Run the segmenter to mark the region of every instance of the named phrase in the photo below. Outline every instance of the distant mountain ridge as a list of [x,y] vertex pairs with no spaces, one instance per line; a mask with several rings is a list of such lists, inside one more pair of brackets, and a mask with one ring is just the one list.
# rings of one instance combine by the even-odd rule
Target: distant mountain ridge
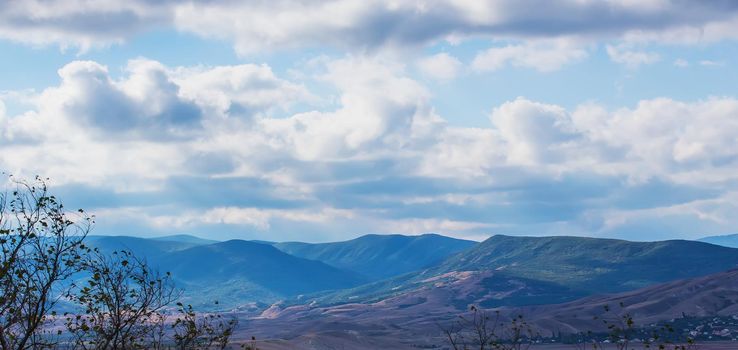
[[105,252],[110,252],[118,250],[128,250],[134,253],[149,260],[156,260],[161,256],[171,252],[182,250],[199,245],[190,241],[184,241],[164,240],[127,236],[88,236],[85,241],[92,247],[96,247]]
[[173,252],[162,257],[159,261],[159,266],[170,271],[177,280],[184,283],[191,296],[195,294],[206,295],[215,300],[224,301],[231,305],[249,302],[273,302],[287,297],[329,289],[340,289],[356,286],[366,282],[360,275],[351,271],[342,270],[320,262],[296,257],[283,252],[270,245],[240,240],[232,240],[208,245],[201,245]]
[[704,237],[699,239],[698,241],[734,248],[738,248],[738,234],[730,234],[726,235],[721,235]]
[[701,242],[679,240],[654,242],[636,242],[608,239],[573,237],[520,237],[497,235],[465,251],[461,252],[430,268],[346,290],[324,293],[314,296],[316,303],[327,305],[355,302],[371,303],[408,294],[419,295],[434,288],[454,288],[465,291],[455,297],[453,303],[462,309],[471,303],[492,307],[502,305],[526,305],[564,302],[588,295],[626,291],[683,278],[696,277],[727,270],[738,266],[738,249],[723,247]]
[[693,241],[632,242],[619,240],[577,237],[523,237],[496,235],[480,243],[429,234],[417,236],[389,235],[369,235],[342,242],[312,244],[296,242],[278,243],[235,240],[211,243],[203,239],[179,236],[150,239],[120,236],[93,236],[89,243],[107,251],[124,248],[142,255],[161,270],[171,271],[176,281],[187,290],[187,295],[194,303],[217,300],[227,307],[251,303],[271,303],[285,299],[285,306],[315,302],[319,305],[378,302],[395,298],[436,298],[439,304],[462,310],[472,303],[488,307],[560,303],[595,294],[621,292],[679,279],[706,275],[738,267],[738,249]]
[[105,250],[124,247],[145,256],[161,270],[171,271],[177,284],[186,290],[183,301],[208,309],[213,301],[219,301],[217,308],[233,310],[248,326],[250,336],[292,339],[307,334],[342,338],[348,336],[379,335],[390,344],[406,339],[420,339],[437,330],[439,322],[451,322],[472,305],[498,310],[504,315],[524,314],[530,323],[551,334],[597,328],[592,316],[602,312],[604,305],[622,304],[643,323],[679,317],[682,311],[695,316],[734,315],[738,310],[738,249],[703,242],[678,240],[645,242],[579,237],[525,237],[497,235],[479,243],[434,235],[409,236],[395,235],[369,235],[343,242],[313,244],[296,242],[281,243],[235,240],[212,243],[206,240],[177,236],[149,239],[130,237],[91,237],[90,244]]
[[540,237],[527,237],[496,235],[481,243],[464,254],[450,258],[435,269],[441,272],[463,270],[480,270],[491,269],[504,271],[512,275],[557,283],[578,289],[611,292],[629,290],[676,279],[699,276],[722,271],[738,266],[738,250],[695,241],[673,240],[650,242],[635,242],[623,240],[564,236]]
[[92,236],[87,240],[91,245],[108,252],[125,248],[143,257],[153,266],[164,271],[170,271],[179,285],[185,289],[189,301],[202,304],[217,299],[222,306],[234,306],[251,303],[271,303],[281,299],[298,298],[304,294],[355,287],[375,280],[393,276],[433,265],[453,254],[478,243],[432,234],[416,236],[390,235],[368,235],[342,242],[312,244],[296,242],[282,243],[236,240],[220,242],[187,235],[178,235],[149,238],[126,236]]
[[478,244],[477,242],[452,238],[436,234],[425,234],[416,236],[396,235],[382,235],[370,234],[346,241],[316,244],[297,242],[285,242],[272,244],[277,248],[292,255],[308,259],[320,261],[332,266],[357,272],[374,280],[383,279],[426,268],[438,263],[452,255]]

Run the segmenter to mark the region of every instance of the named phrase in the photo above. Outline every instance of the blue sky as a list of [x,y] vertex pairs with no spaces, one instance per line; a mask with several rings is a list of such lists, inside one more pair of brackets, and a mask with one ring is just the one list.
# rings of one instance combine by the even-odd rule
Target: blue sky
[[528,235],[577,235],[645,240],[697,237],[738,232],[738,100],[735,83],[738,79],[738,7],[732,1],[481,1],[451,0],[417,1],[278,1],[256,2],[207,1],[177,2],[136,0],[127,2],[45,1],[3,2],[0,11],[0,170],[23,177],[39,174],[50,177],[53,188],[70,207],[83,207],[97,215],[96,234],[156,235],[190,233],[213,238],[319,241],[347,239],[366,233],[437,233],[479,240],[496,233]]

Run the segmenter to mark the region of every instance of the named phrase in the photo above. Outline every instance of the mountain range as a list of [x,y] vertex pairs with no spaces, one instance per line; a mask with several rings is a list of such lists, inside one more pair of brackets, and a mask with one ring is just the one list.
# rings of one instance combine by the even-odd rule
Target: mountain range
[[298,242],[277,243],[260,241],[233,240],[220,242],[187,235],[180,235],[152,238],[145,238],[126,236],[91,236],[87,238],[90,244],[106,252],[125,249],[145,258],[154,267],[171,272],[179,286],[185,290],[185,300],[204,307],[217,300],[220,306],[234,307],[254,303],[262,305],[290,298],[298,299],[305,294],[328,290],[341,290],[430,266],[452,255],[477,243],[438,235],[429,234],[416,236],[390,235],[368,235],[344,242],[314,244]]
[[406,305],[419,304],[418,300],[436,300],[449,310],[464,310],[470,303],[486,307],[515,306],[561,303],[592,295],[633,290],[664,282],[721,272],[738,266],[738,250],[702,242],[678,240],[654,242],[642,242],[576,237],[520,237],[496,235],[480,243],[431,234],[416,236],[392,235],[368,235],[347,241],[328,243],[285,242],[281,243],[235,240],[220,242],[183,235],[149,239],[123,236],[90,236],[91,244],[107,251],[124,248],[143,256],[154,266],[172,273],[178,284],[186,290],[185,297],[195,304],[205,305],[217,299],[222,307],[233,308],[244,305],[259,305],[260,311],[277,301],[283,307],[308,303],[325,306],[353,303],[369,304],[398,298],[407,300]]
[[[355,272],[336,268],[319,261],[305,259],[287,254],[269,245],[240,240],[232,240],[205,245],[201,245],[173,252],[161,257],[158,261],[161,267],[169,270],[182,285],[186,291],[196,291],[198,295],[206,295],[211,299],[230,305],[249,302],[273,302],[284,298],[328,289],[332,290],[357,286],[368,281]],[[195,300],[202,302],[202,297]]]
[[492,307],[506,305],[515,306],[558,303],[569,301],[588,295],[625,291],[683,278],[700,276],[727,270],[738,266],[738,250],[701,242],[678,240],[654,242],[634,242],[618,240],[575,237],[519,237],[496,235],[466,250],[451,256],[438,264],[426,269],[344,290],[332,291],[315,295],[313,301],[321,305],[330,305],[354,302],[371,303],[402,295],[421,295],[428,292],[436,293],[439,287],[456,289],[449,302],[461,311],[471,304]]
[[623,305],[622,312],[629,312],[640,322],[652,323],[674,319],[687,314],[697,317],[729,317],[738,312],[738,250],[727,246],[732,237],[695,241],[677,240],[644,242],[578,237],[526,237],[495,235],[482,242],[466,241],[434,234],[416,236],[394,235],[366,235],[348,241],[325,243],[277,242],[234,240],[220,242],[184,235],[150,238],[119,236],[91,236],[87,242],[104,251],[127,249],[146,259],[155,268],[171,272],[177,284],[185,290],[184,300],[204,310],[225,311],[239,318],[243,325],[233,339],[275,339],[259,345],[265,349],[313,349],[319,343],[328,348],[355,348],[359,349],[436,347],[444,342],[439,326],[447,325],[474,305],[490,312],[494,310],[505,317],[521,314],[540,331],[550,335],[599,329],[593,317],[602,314],[604,306]]

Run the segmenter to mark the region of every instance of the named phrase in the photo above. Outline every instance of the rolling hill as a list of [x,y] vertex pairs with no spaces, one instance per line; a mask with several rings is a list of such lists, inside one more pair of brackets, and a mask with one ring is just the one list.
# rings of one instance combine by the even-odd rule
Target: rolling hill
[[705,275],[729,269],[738,266],[738,250],[700,242],[681,240],[673,240],[653,242],[635,242],[620,240],[577,237],[519,237],[496,235],[481,243],[464,254],[452,257],[433,270],[439,272],[470,270],[498,270],[516,276],[550,282],[596,293],[630,290],[662,282],[678,279]]
[[[673,281],[626,292],[585,297],[567,303],[519,307],[504,306],[494,309],[503,320],[522,315],[542,336],[549,337],[559,334],[574,334],[586,331],[607,332],[607,325],[602,322],[603,318],[613,320],[626,313],[632,315],[637,325],[649,325],[664,321],[670,322],[687,316],[691,326],[688,331],[701,325],[714,324],[714,317],[723,316],[730,325],[714,325],[720,329],[726,326],[732,327],[734,335],[738,330],[735,316],[738,312],[738,268],[709,275]],[[464,311],[449,306],[447,302],[459,289],[442,287],[428,290],[421,294],[408,293],[370,304],[355,303],[323,307],[311,305],[300,305],[287,307],[276,305],[262,313],[259,317],[250,319],[250,334],[256,334],[261,338],[275,337],[303,341],[300,337],[308,335],[313,339],[336,338],[343,343],[352,344],[358,340],[378,338],[395,348],[436,348],[446,344],[441,329],[444,325],[452,325]],[[290,343],[295,348],[310,348],[299,343]],[[611,311],[605,312],[605,306],[609,306]],[[493,310],[485,310],[489,314],[493,314]]]
[[333,267],[321,262],[296,257],[283,252],[269,245],[240,240],[233,240],[207,245],[201,245],[169,253],[161,257],[158,262],[160,268],[171,272],[176,280],[188,291],[186,295],[199,301],[206,299],[222,301],[228,305],[235,305],[251,302],[271,302],[287,297],[320,291],[352,287],[367,282],[360,275]]
[[435,234],[426,234],[417,236],[395,235],[382,235],[370,234],[351,240],[339,242],[314,244],[298,242],[273,243],[275,247],[289,254],[299,257],[323,262],[334,267],[357,272],[373,280],[383,279],[426,268],[438,263],[452,255],[475,246],[477,242],[452,238]]
[[452,256],[439,264],[424,270],[376,282],[350,289],[315,295],[314,300],[323,305],[360,302],[370,303],[406,295],[421,295],[435,288],[454,288],[458,290],[447,303],[462,309],[472,303],[490,307],[504,305],[529,305],[566,302],[587,295],[625,291],[679,279],[706,275],[738,267],[738,250],[700,242],[688,241],[633,242],[617,240],[574,237],[516,237],[499,235],[494,236],[470,249]]
[[153,238],[144,238],[128,236],[91,236],[87,238],[88,243],[104,252],[126,249],[147,260],[151,266],[158,270],[171,272],[176,284],[185,290],[185,301],[205,307],[213,306],[212,301],[218,300],[220,307],[235,307],[243,304],[260,303],[269,303],[289,297],[296,297],[300,294],[353,287],[369,281],[359,273],[344,270],[316,261],[296,257],[283,252],[267,244],[238,240],[219,242],[186,235],[177,235]]
[[[687,316],[696,317],[732,316],[738,314],[738,269],[730,270],[700,277],[679,280],[621,293],[589,297],[563,304],[528,307],[516,310],[527,315],[543,329],[574,333],[586,330],[594,330],[602,324],[593,320],[593,316],[602,316],[605,306],[609,306],[615,314],[629,313],[638,324],[645,324]],[[623,304],[622,308],[617,305]]]
[[177,241],[168,239],[148,239],[119,236],[93,236],[90,243],[104,250],[126,248],[144,256],[162,270],[171,271],[178,284],[187,290],[187,297],[196,304],[218,299],[223,305],[232,306],[254,302],[269,303],[286,299],[285,306],[315,302],[319,305],[378,302],[405,299],[407,305],[414,305],[419,300],[436,300],[437,305],[463,311],[470,303],[488,307],[535,305],[567,302],[590,295],[628,291],[664,282],[716,273],[738,266],[738,250],[696,241],[631,242],[619,240],[576,237],[517,237],[498,235],[480,243],[453,239],[437,235],[408,236],[396,235],[367,235],[350,241],[315,244],[294,242],[284,243],[261,243],[238,240],[214,243],[186,238]]

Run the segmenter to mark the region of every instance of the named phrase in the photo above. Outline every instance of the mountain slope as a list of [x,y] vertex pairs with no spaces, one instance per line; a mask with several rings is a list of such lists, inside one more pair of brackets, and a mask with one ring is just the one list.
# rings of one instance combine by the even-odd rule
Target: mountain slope
[[[674,324],[674,320],[687,316],[696,321],[688,330],[693,329],[698,325],[712,323],[717,315],[729,319],[732,328],[738,328],[733,317],[738,313],[738,270],[734,269],[705,276],[674,281],[622,293],[592,296],[560,304],[519,307],[502,307],[487,311],[490,316],[498,313],[503,320],[521,315],[543,336],[553,336],[557,334],[574,334],[587,331],[604,332],[608,331],[602,319],[613,320],[626,313],[630,314],[638,325],[648,325],[663,321]],[[421,293],[408,293],[371,304],[348,304],[324,307],[312,305],[285,306],[275,305],[250,322],[249,331],[263,337],[278,337],[289,339],[306,334],[333,334],[340,330],[351,330],[350,334],[360,338],[383,337],[397,344],[417,344],[420,339],[428,340],[428,348],[446,343],[438,327],[454,324],[468,309],[458,309],[450,306],[447,301],[463,290],[462,286],[447,285],[437,288],[430,288]],[[610,312],[605,312],[605,306],[609,306]],[[681,326],[676,331],[685,331]]]
[[621,293],[590,297],[562,304],[528,307],[515,311],[525,313],[542,328],[565,331],[575,333],[586,329],[593,330],[602,325],[600,321],[593,321],[594,316],[602,316],[606,305],[612,308],[614,314],[630,313],[639,324],[643,324],[679,318],[685,315],[697,317],[732,316],[738,314],[738,268],[732,270],[695,278],[679,280]]
[[451,238],[435,234],[426,234],[418,236],[392,235],[367,235],[348,241],[315,244],[295,242],[274,243],[275,247],[289,254],[308,259],[320,261],[335,267],[358,272],[374,280],[395,276],[429,267],[442,261],[452,255],[478,244],[476,242]]
[[629,290],[676,279],[699,276],[726,270],[738,266],[738,250],[694,241],[675,240],[652,242],[635,242],[620,240],[577,237],[517,237],[498,235],[492,237],[464,254],[450,258],[438,267],[437,271],[480,270],[492,269],[506,272],[512,275],[550,282],[594,292],[609,292]]
[[731,235],[726,235],[710,236],[699,239],[698,241],[728,247],[734,248],[738,248],[738,234],[729,234]]
[[574,237],[526,237],[494,236],[472,248],[455,255],[435,266],[417,273],[412,273],[346,290],[316,295],[315,300],[322,304],[337,304],[349,302],[376,302],[410,293],[419,294],[426,289],[448,286],[471,292],[459,293],[450,303],[463,308],[465,304],[472,303],[488,306],[503,305],[527,305],[569,301],[587,295],[625,291],[678,279],[705,275],[738,267],[738,250],[694,241],[633,242],[617,240]]
[[292,296],[324,290],[346,288],[355,286],[365,282],[363,278],[352,272],[341,270],[323,263],[291,256],[269,245],[239,240],[232,240],[208,245],[202,245],[170,253],[162,257],[159,262],[160,268],[170,271],[176,280],[184,284],[189,296],[194,297],[216,299],[236,304],[258,301],[263,302],[274,301],[288,296]]

